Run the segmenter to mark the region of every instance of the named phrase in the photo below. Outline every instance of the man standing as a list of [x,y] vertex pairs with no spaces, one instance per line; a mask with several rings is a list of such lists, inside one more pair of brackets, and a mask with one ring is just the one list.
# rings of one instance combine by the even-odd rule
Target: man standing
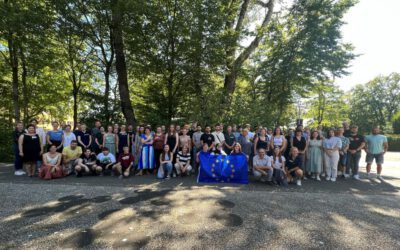
[[346,172],[345,176],[346,178],[350,177],[349,172],[351,168],[354,179],[359,180],[359,176],[358,172],[359,168],[359,163],[361,156],[361,150],[365,147],[365,143],[364,136],[358,134],[358,127],[352,124],[351,129],[351,133],[349,139],[350,142],[348,151],[346,168]]
[[233,132],[232,131],[232,127],[228,125],[226,134],[224,135],[225,139],[225,146],[224,148],[226,153],[229,154],[230,154],[233,149],[233,147],[236,142],[236,138]]
[[196,132],[193,133],[192,138],[192,145],[193,145],[192,149],[193,153],[192,162],[192,166],[196,167],[195,157],[196,159],[197,152],[200,152],[202,145],[201,138],[203,134],[204,133],[200,130],[202,129],[200,125],[198,125],[197,128]]
[[210,133],[211,131],[211,127],[207,125],[205,128],[205,133],[201,135],[200,140],[201,141],[201,145],[205,144],[204,143],[208,144],[210,150],[211,152],[214,148],[215,144],[215,140],[214,135]]
[[212,134],[214,137],[215,141],[215,145],[221,144],[222,145],[224,144],[225,140],[225,138],[221,128],[221,126],[222,125],[218,124],[215,126],[215,130]]
[[382,169],[382,165],[384,161],[384,154],[387,152],[388,148],[388,142],[386,136],[380,134],[380,128],[376,125],[372,130],[372,134],[365,137],[366,144],[365,149],[366,153],[367,173],[368,177],[370,176],[371,166],[374,159],[377,166],[377,178],[382,181],[384,180],[381,176]]
[[257,155],[253,157],[253,174],[256,180],[260,180],[263,182],[265,181],[264,177],[268,178],[267,179],[266,182],[271,183],[272,181],[273,173],[272,162],[270,157],[266,156],[265,149],[261,148],[260,148]]

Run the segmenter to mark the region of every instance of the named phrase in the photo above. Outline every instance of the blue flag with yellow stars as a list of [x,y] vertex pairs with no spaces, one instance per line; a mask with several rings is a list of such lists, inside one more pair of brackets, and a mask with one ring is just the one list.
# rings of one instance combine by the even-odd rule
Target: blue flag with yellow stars
[[217,155],[206,153],[201,152],[199,155],[200,165],[200,169],[198,177],[198,182],[209,183],[229,183],[248,184],[248,177],[247,158],[244,154],[226,155]]

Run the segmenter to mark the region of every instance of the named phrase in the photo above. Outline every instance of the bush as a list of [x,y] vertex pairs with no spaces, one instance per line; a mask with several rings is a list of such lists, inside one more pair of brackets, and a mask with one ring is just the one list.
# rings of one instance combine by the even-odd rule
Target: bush
[[0,127],[0,162],[12,162],[14,159],[13,149],[12,134],[12,128],[2,127]]
[[396,152],[400,152],[400,135],[390,134],[392,135],[387,135],[389,146],[389,151]]
[[400,111],[398,112],[394,115],[392,119],[392,123],[393,133],[398,134],[400,134]]

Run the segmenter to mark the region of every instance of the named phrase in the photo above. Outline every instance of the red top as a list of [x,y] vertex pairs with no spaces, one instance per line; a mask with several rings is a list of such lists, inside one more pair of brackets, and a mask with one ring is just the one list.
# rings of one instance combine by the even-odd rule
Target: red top
[[162,150],[164,146],[164,142],[165,138],[164,134],[159,135],[155,134],[154,136],[153,145],[154,149],[161,150]]
[[134,156],[130,153],[126,154],[120,154],[118,158],[118,162],[122,164],[120,165],[125,168],[128,168],[130,164],[130,163],[134,161]]

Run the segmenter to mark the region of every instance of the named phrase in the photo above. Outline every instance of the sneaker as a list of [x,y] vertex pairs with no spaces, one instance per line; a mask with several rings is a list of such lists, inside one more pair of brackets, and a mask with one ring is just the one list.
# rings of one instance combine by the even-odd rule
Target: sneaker
[[336,181],[336,178],[331,178],[331,181],[334,182]]
[[321,173],[321,177],[325,177],[325,173]]
[[349,178],[351,176],[348,174],[344,174],[344,178]]
[[175,178],[176,178],[176,174],[174,173],[172,177]]
[[360,180],[359,175],[354,175],[353,178],[357,180]]
[[343,174],[342,171],[338,171],[338,176],[341,176]]
[[331,178],[329,176],[325,178],[327,179],[325,180],[330,181]]
[[381,175],[377,175],[377,179],[381,180],[379,181],[384,181],[383,177]]
[[14,172],[14,175],[18,176],[22,176],[24,174],[19,170],[18,170]]
[[317,181],[321,181],[320,176],[318,174],[316,178]]
[[316,179],[316,177],[317,176],[313,175],[312,174],[311,179]]
[[307,180],[307,177],[305,176],[303,176],[303,180]]
[[170,180],[170,176],[168,174],[165,178],[166,180]]
[[26,172],[21,169],[21,170],[18,171],[23,175],[26,175]]
[[296,183],[297,186],[301,186],[302,184],[301,185],[301,180],[297,180]]

